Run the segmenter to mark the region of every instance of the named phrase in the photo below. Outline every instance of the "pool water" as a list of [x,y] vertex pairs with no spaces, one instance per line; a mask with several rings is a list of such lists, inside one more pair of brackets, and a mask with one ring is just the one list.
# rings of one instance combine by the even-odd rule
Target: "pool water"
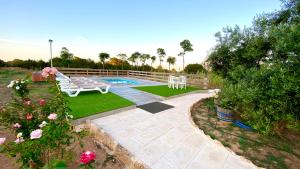
[[113,84],[132,84],[130,85],[140,84],[135,80],[127,79],[123,78],[106,78],[101,80],[103,80],[103,81]]

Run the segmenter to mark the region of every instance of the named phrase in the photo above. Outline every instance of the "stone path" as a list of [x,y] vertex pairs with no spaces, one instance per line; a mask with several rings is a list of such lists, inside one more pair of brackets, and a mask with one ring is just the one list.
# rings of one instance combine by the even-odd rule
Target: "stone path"
[[189,110],[192,104],[203,98],[209,97],[211,94],[198,93],[184,96],[164,101],[162,102],[176,107],[163,111],[156,114],[152,114],[143,110],[138,108],[98,119],[92,120],[92,124],[103,130],[111,136],[117,142],[129,151],[133,155],[135,159],[141,162],[152,169],[253,169],[257,167],[247,160],[242,157],[238,156],[218,142],[205,135],[203,131],[194,126],[190,120]]
[[132,88],[127,86],[112,86],[110,90],[111,92],[116,94],[133,102],[137,105],[141,105],[153,102],[159,101],[163,100],[162,99],[151,94],[146,93]]

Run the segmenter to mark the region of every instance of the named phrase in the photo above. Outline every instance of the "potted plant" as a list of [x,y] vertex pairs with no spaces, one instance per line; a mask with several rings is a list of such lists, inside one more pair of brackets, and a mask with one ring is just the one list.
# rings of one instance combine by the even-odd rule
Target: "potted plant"
[[232,110],[232,101],[231,101],[226,98],[222,98],[220,99],[218,98],[216,106],[217,111],[217,115],[220,120],[226,122],[232,122],[234,119],[234,114]]

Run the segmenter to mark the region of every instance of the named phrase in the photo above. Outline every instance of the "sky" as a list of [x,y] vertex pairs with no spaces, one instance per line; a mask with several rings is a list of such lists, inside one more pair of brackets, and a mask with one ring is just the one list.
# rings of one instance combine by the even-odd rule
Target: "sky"
[[[164,48],[166,52],[167,56],[175,56],[177,60],[175,68],[180,69],[182,62],[182,58],[177,56],[181,49],[179,44],[182,40],[186,39],[190,40],[193,45],[194,51],[185,56],[186,64],[193,63],[200,63],[205,60],[209,52],[215,45],[215,39],[214,34],[227,26],[251,26],[254,17],[258,14],[270,12],[280,9],[281,4],[279,0],[25,0],[0,0],[0,59],[7,61],[15,59],[42,59],[46,61],[50,59],[48,38],[53,40],[53,56],[58,56],[62,47],[66,47],[76,56],[84,58],[90,58],[99,62],[98,55],[101,52],[106,52],[113,56],[123,52],[129,55],[136,51],[157,56],[156,51],[157,48]],[[164,63],[165,68],[168,65]]]

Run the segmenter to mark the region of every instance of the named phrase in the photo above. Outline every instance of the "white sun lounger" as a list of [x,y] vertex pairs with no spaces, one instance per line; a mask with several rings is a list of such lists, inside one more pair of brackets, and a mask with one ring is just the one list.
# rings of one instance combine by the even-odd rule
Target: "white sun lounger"
[[108,92],[111,86],[107,84],[100,82],[95,81],[84,77],[74,78],[70,78],[66,76],[59,72],[56,79],[59,81],[59,84],[61,91],[67,93],[70,97],[74,97],[78,96],[79,93],[85,91],[98,91],[103,94],[109,93]]

